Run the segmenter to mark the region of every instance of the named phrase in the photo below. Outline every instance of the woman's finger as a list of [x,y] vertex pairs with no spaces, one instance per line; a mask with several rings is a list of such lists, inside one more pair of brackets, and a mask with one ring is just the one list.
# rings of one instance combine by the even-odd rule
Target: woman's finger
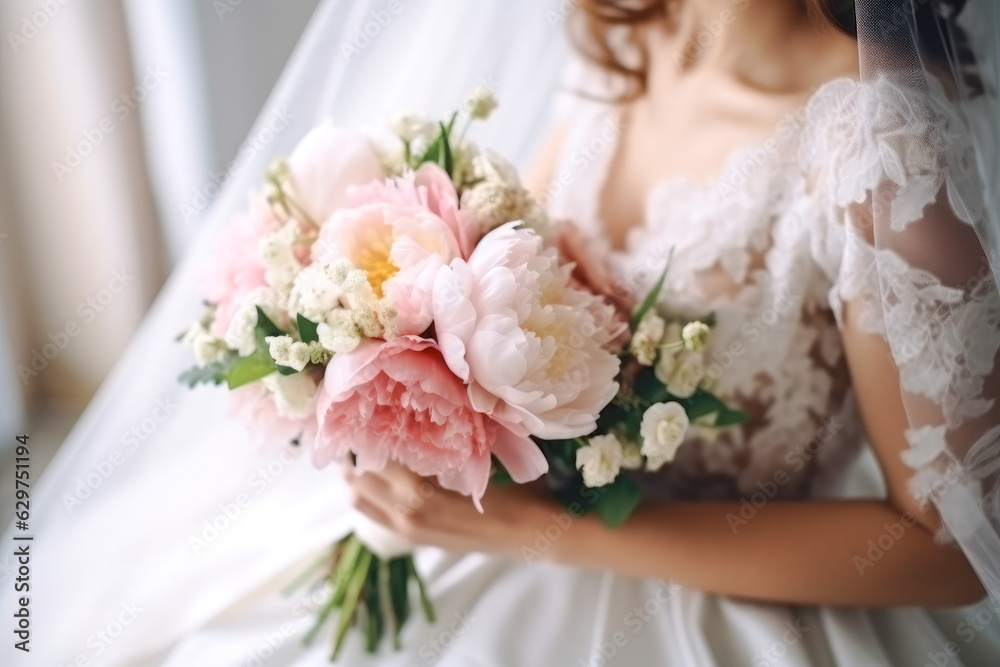
[[381,507],[364,496],[356,495],[353,502],[353,506],[364,515],[380,524],[389,528],[393,528],[393,523],[389,515],[386,514]]

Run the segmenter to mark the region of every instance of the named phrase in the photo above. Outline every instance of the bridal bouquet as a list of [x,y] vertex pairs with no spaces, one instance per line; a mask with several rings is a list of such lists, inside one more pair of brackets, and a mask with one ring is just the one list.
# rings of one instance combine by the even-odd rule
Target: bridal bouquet
[[[223,232],[202,284],[208,310],[182,337],[193,348],[199,364],[180,377],[186,383],[228,384],[235,408],[264,439],[309,447],[317,467],[351,455],[360,471],[377,471],[393,460],[480,505],[489,481],[524,483],[548,474],[566,500],[575,476],[600,493],[593,505],[610,526],[622,522],[640,500],[628,471],[655,470],[671,460],[690,419],[712,416],[719,427],[740,417],[701,388],[705,365],[697,366],[710,329],[702,322],[669,324],[654,311],[659,285],[636,310],[594,261],[581,261],[587,249],[571,226],[553,227],[506,160],[464,139],[469,123],[487,117],[497,103],[481,89],[444,123],[411,114],[397,118],[383,137],[322,125],[310,132],[287,158],[269,168],[264,186]],[[388,632],[398,648],[400,631],[411,612],[410,591],[415,587],[428,620],[435,615],[406,543],[360,516],[353,533],[336,544],[321,562],[329,595],[307,640],[312,640],[335,609],[334,658],[353,624],[361,628],[371,652]]]

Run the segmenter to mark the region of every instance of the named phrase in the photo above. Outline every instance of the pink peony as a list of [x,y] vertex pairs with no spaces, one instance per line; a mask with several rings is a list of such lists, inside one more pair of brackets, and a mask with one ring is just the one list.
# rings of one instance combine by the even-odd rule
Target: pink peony
[[433,313],[436,336],[448,367],[466,382],[473,407],[489,415],[518,434],[553,439],[586,436],[594,430],[599,413],[616,395],[619,358],[609,350],[622,327],[606,314],[610,307],[601,296],[573,286],[570,265],[560,265],[556,249],[543,250],[540,236],[509,222],[484,236],[467,262],[458,259],[438,273],[434,289]]
[[628,325],[636,305],[634,293],[623,278],[616,274],[607,260],[611,253],[609,244],[605,238],[588,236],[577,226],[570,222],[565,221],[558,224],[555,235],[556,241],[562,260],[573,264],[573,280],[580,288],[606,297],[614,309],[604,311],[604,315],[612,318],[615,326],[621,326],[622,332],[614,341],[614,348],[617,353],[628,344],[630,336]]
[[212,260],[206,267],[201,277],[200,290],[204,299],[216,305],[215,317],[211,327],[211,333],[218,338],[224,338],[232,318],[248,294],[256,288],[266,285],[266,269],[260,254],[259,245],[262,238],[280,227],[280,223],[274,218],[265,201],[256,195],[251,197],[248,210],[235,216],[231,222],[219,232]]
[[501,461],[516,483],[532,481],[548,470],[544,456],[530,438],[516,435],[471,407],[465,385],[449,371],[434,340],[405,335],[387,342],[367,340],[352,352],[336,354],[328,365],[317,405],[319,428],[315,446],[315,462],[321,467],[353,451],[360,470],[380,471],[389,460],[397,461],[421,476],[435,476],[441,486],[472,497],[478,509],[489,479],[492,453]]
[[230,394],[230,410],[246,424],[254,440],[264,447],[279,443],[287,443],[297,439],[302,447],[311,447],[316,434],[315,405],[317,390],[316,381],[307,373],[285,376],[275,373],[260,381],[252,382],[234,389]]
[[446,173],[435,165],[424,165],[417,172],[395,180],[351,188],[351,202],[355,207],[338,210],[323,226],[313,249],[314,260],[325,264],[345,257],[354,266],[365,271],[376,297],[386,296],[397,310],[396,329],[402,335],[423,333],[432,322],[431,295],[436,274],[442,267],[453,259],[465,257],[474,244],[477,225],[473,217],[457,209],[457,195]]

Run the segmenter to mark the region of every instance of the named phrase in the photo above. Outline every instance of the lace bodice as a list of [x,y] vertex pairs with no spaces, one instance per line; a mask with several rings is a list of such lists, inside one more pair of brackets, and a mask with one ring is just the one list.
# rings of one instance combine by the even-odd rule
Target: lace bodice
[[[919,308],[944,304],[960,318],[981,317],[984,326],[997,326],[1000,310],[992,277],[978,300],[942,285],[933,274],[922,274],[890,249],[875,249],[860,206],[884,183],[894,184],[892,226],[901,228],[919,217],[946,183],[940,122],[887,79],[861,84],[845,77],[822,86],[805,106],[786,116],[770,139],[735,150],[716,179],[704,184],[680,176],[661,183],[648,195],[643,226],[629,231],[625,252],[607,250],[639,295],[649,290],[674,248],[661,306],[688,318],[714,314],[716,325],[705,359],[715,392],[752,415],[747,424],[716,433],[691,431],[662,485],[670,497],[734,497],[763,492],[770,497],[796,497],[831,492],[846,466],[860,450],[862,433],[840,334],[843,304],[854,299],[862,304],[860,328],[885,336],[886,324],[876,261],[885,275],[901,278],[881,286],[881,291],[911,290],[897,299],[901,307],[887,310],[893,327],[903,330],[922,314]],[[577,97],[566,116],[566,137],[556,175],[561,186],[549,200],[552,217],[573,219],[597,238],[602,232],[598,198],[616,149],[619,121],[618,110],[606,104]],[[902,385],[955,404],[982,393],[982,377],[992,369],[997,336],[985,336],[992,349],[966,350],[953,347],[929,362],[918,341],[910,353],[926,360],[901,370]],[[973,353],[981,366],[955,387],[949,363],[963,362]],[[986,410],[981,400],[955,411],[956,418]]]

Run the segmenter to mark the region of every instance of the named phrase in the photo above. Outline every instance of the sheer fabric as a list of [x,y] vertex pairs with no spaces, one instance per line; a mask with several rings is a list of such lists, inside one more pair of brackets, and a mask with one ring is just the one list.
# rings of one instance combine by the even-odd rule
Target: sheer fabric
[[856,115],[868,143],[877,147],[879,160],[868,160],[848,148],[842,154],[845,170],[835,204],[862,207],[862,214],[850,216],[850,225],[874,247],[882,314],[879,322],[899,372],[902,395],[909,422],[905,460],[915,470],[911,489],[920,501],[934,504],[943,521],[942,539],[954,539],[963,548],[994,600],[1000,598],[1000,493],[997,473],[1000,469],[1000,371],[1000,297],[996,286],[1000,270],[1000,204],[998,181],[1000,103],[998,99],[998,10],[995,2],[879,2],[859,1],[857,13],[862,82],[879,94],[859,96]]

